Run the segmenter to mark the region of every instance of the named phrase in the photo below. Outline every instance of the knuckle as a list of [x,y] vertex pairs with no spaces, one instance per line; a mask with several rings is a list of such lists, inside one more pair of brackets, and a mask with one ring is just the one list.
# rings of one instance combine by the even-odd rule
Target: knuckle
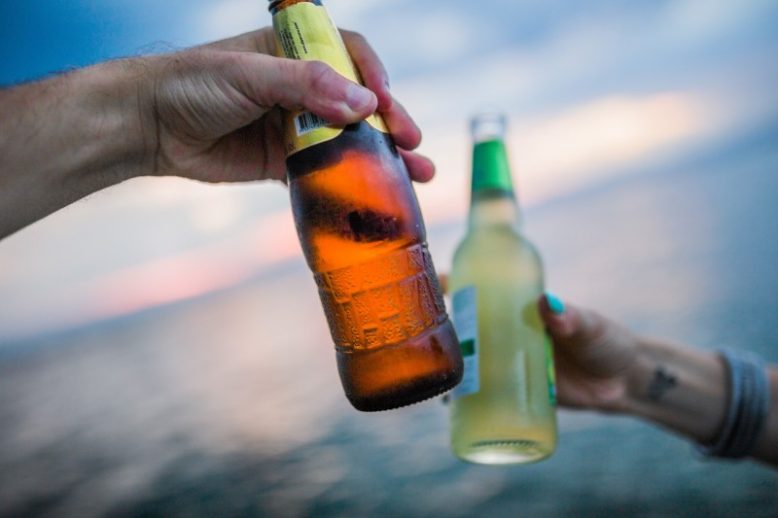
[[345,40],[350,43],[362,43],[366,42],[365,37],[360,33],[356,31],[344,29],[340,29],[340,33]]
[[327,65],[320,61],[305,62],[304,70],[305,84],[313,91],[322,91],[332,79],[332,74],[335,72]]
[[358,45],[361,46],[369,46],[368,41],[366,37],[360,33],[358,32],[352,32],[351,35],[352,40]]

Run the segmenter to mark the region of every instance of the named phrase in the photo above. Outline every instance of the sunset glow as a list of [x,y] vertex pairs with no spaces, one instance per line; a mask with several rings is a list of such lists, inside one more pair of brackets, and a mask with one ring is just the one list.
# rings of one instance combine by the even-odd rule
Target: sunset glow
[[[465,220],[469,194],[470,152],[467,118],[484,109],[504,111],[509,117],[508,145],[517,193],[524,208],[535,206],[704,147],[775,117],[778,104],[773,83],[774,47],[765,36],[774,7],[760,0],[741,2],[736,7],[689,0],[658,6],[640,4],[592,8],[569,5],[563,14],[542,3],[518,2],[476,9],[467,2],[388,3],[375,0],[337,0],[327,4],[338,24],[366,35],[388,69],[393,93],[413,116],[425,135],[420,150],[434,161],[438,173],[432,182],[415,187],[432,245],[438,229]],[[4,240],[0,246],[0,299],[14,301],[0,311],[0,339],[32,335],[193,298],[254,279],[289,259],[303,264],[289,205],[289,192],[278,183],[218,186],[171,178],[140,178],[96,193]],[[70,48],[41,47],[38,11],[21,3],[14,7],[28,28],[7,36],[6,71],[1,74],[6,84],[115,57],[172,50],[238,34],[271,23],[266,5],[249,0],[199,1],[191,3],[174,27],[160,22],[166,15],[149,18],[148,11],[176,10],[170,6],[123,2],[94,5],[79,23],[67,26]],[[103,28],[106,19],[122,21],[110,35]],[[55,17],[73,14],[52,2]],[[450,263],[445,253],[435,261]]]

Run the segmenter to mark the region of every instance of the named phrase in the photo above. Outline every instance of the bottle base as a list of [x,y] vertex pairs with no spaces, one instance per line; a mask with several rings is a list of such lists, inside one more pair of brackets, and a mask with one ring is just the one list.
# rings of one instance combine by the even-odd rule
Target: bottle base
[[552,455],[554,451],[554,446],[532,440],[510,439],[512,440],[497,440],[483,441],[471,444],[460,450],[454,449],[454,454],[462,460],[476,464],[494,465],[517,464],[527,464],[540,461]]
[[369,412],[388,410],[417,403],[441,394],[455,387],[462,380],[463,366],[457,338],[451,323],[447,319],[444,323],[396,346],[388,346],[372,351],[362,351],[347,353],[338,352],[338,367],[346,395],[353,407],[360,411]]

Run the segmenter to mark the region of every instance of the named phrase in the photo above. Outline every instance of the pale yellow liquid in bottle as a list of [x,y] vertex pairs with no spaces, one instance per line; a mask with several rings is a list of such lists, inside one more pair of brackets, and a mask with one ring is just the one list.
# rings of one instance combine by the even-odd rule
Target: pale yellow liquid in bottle
[[469,286],[475,287],[477,314],[477,344],[479,369],[479,387],[477,392],[451,399],[451,446],[455,455],[466,461],[485,464],[502,464],[535,462],[548,456],[554,451],[557,437],[551,350],[536,305],[543,289],[543,275],[539,257],[532,245],[518,234],[513,223],[517,211],[515,202],[511,196],[492,196],[487,196],[475,201],[471,209],[470,230],[456,252],[450,282],[452,294]]

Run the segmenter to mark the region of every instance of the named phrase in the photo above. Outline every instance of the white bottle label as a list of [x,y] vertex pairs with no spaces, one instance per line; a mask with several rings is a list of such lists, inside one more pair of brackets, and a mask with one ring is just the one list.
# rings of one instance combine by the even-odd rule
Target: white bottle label
[[464,363],[464,372],[462,381],[452,391],[453,397],[461,397],[478,392],[480,387],[479,372],[478,328],[477,313],[476,287],[468,286],[457,291],[452,297],[453,313],[453,321],[459,340]]

